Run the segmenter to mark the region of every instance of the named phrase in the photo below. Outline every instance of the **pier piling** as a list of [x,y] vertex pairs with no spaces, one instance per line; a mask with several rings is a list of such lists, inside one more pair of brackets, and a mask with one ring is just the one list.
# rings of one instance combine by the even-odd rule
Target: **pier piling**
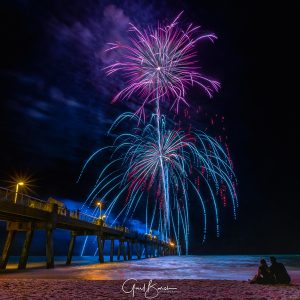
[[29,252],[29,250],[31,243],[34,231],[33,229],[26,231],[25,239],[23,245],[21,255],[19,260],[18,269],[25,269],[27,264]]
[[72,231],[71,234],[71,239],[69,244],[69,248],[68,251],[66,264],[69,265],[70,265],[72,260],[74,249],[76,238],[76,233]]
[[6,240],[4,246],[0,263],[0,269],[5,269],[7,264],[11,249],[12,243],[13,243],[16,231],[14,230],[9,230],[7,234]]

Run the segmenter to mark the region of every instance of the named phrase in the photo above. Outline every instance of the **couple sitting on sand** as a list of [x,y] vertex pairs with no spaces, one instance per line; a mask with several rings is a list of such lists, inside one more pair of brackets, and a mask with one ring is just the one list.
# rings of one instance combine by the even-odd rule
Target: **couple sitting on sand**
[[286,270],[286,269],[282,263],[277,263],[276,258],[272,256],[271,258],[270,256],[271,266],[269,267],[264,259],[261,260],[259,265],[258,272],[250,282],[251,284],[255,283],[262,284],[289,284],[291,280],[289,275]]

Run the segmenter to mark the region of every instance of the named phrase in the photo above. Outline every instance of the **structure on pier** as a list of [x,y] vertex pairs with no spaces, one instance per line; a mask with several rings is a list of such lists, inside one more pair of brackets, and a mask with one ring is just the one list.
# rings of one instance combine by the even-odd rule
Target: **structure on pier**
[[46,240],[46,264],[47,268],[54,268],[54,256],[53,231],[57,228],[64,229],[70,231],[70,242],[68,251],[66,264],[70,266],[77,236],[96,236],[97,240],[99,260],[100,264],[104,262],[103,250],[105,241],[110,239],[110,261],[113,262],[115,240],[119,241],[117,252],[118,261],[122,255],[124,260],[131,260],[134,251],[138,259],[142,258],[143,249],[145,258],[176,254],[176,245],[158,239],[149,235],[140,234],[137,232],[133,232],[124,227],[110,227],[104,224],[103,220],[80,212],[79,210],[71,211],[53,199],[45,201],[32,197],[4,188],[0,188],[0,220],[6,221],[7,225],[7,235],[0,260],[0,269],[6,269],[12,244],[16,233],[22,230],[26,232],[25,238],[20,256],[18,267],[20,269],[25,269],[27,262],[32,238],[35,230],[45,230]]

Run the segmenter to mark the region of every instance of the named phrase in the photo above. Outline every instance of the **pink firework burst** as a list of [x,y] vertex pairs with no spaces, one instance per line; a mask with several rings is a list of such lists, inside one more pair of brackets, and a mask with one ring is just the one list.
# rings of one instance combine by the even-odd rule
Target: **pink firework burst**
[[198,85],[206,92],[209,97],[212,97],[213,92],[218,90],[220,86],[219,82],[209,78],[201,73],[196,58],[196,44],[202,40],[208,40],[212,42],[217,39],[216,35],[212,33],[200,35],[198,32],[199,26],[189,25],[186,30],[182,30],[178,25],[178,20],[182,13],[180,13],[170,25],[164,26],[159,25],[155,28],[150,28],[147,30],[140,30],[135,26],[131,24],[130,31],[133,33],[130,39],[131,45],[127,45],[119,43],[110,43],[110,48],[105,51],[111,51],[116,49],[120,49],[124,61],[118,61],[105,68],[107,75],[110,75],[118,71],[123,71],[127,79],[127,86],[122,90],[113,98],[113,102],[129,98],[135,93],[144,100],[136,114],[144,114],[144,104],[156,101],[159,108],[159,103],[164,100],[169,100],[173,109],[178,113],[180,103],[188,104],[186,100],[186,90],[188,86],[194,85]]

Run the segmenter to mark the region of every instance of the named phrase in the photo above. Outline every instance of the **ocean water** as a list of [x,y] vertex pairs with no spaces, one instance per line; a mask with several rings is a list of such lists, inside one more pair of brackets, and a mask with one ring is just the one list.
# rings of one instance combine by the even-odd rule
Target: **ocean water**
[[[29,278],[82,279],[102,280],[105,279],[116,279],[120,280],[129,278],[148,279],[207,279],[246,280],[253,277],[257,270],[260,259],[264,258],[269,262],[269,255],[203,255],[201,256],[171,256],[155,258],[109,263],[109,257],[105,257],[106,263],[102,264],[98,263],[97,257],[74,257],[71,266],[65,266],[65,257],[55,257],[55,262],[56,268],[47,270],[44,266],[45,262],[45,257],[29,257],[28,269],[21,272],[16,270],[18,258],[14,257],[10,260],[7,272],[0,272],[0,277]],[[292,278],[300,280],[300,255],[274,255],[277,259],[285,265]],[[115,262],[117,257],[114,257]]]

